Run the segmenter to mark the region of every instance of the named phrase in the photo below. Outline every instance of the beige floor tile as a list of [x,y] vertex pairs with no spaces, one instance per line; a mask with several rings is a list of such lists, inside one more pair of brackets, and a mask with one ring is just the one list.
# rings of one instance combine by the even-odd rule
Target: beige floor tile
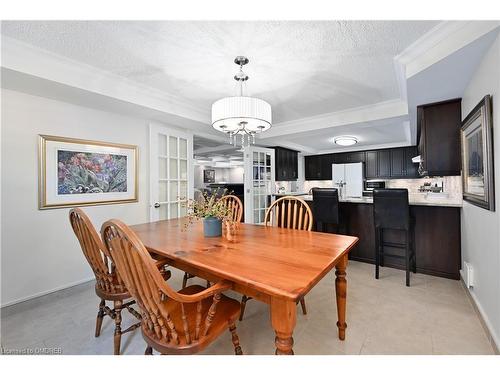
[[[305,317],[297,306],[297,323],[294,333],[294,350],[296,354],[491,354],[492,349],[475,312],[459,282],[420,274],[412,274],[412,287],[405,287],[404,271],[383,267],[380,280],[374,279],[374,265],[350,261],[347,272],[348,287],[346,340],[341,342],[338,338],[334,275],[333,271],[317,284],[306,297],[308,313]],[[10,307],[2,309],[1,325],[2,331],[1,343],[4,348],[33,348],[41,346],[62,348],[64,354],[112,354],[114,323],[105,317],[101,337],[93,337],[98,301],[93,289],[93,283],[87,283],[79,286]],[[242,348],[245,354],[273,354],[275,349],[274,342],[274,333],[271,326],[268,305],[252,300],[247,303],[244,320],[237,325]],[[139,330],[122,336],[122,353],[142,355],[146,346]],[[202,354],[221,354],[230,355],[234,353],[230,335],[227,331]],[[180,289],[183,273],[173,269],[169,284]],[[123,328],[136,321],[127,311],[123,313]],[[202,279],[190,279],[189,284],[206,285]],[[239,300],[242,296],[230,291],[228,295]]]

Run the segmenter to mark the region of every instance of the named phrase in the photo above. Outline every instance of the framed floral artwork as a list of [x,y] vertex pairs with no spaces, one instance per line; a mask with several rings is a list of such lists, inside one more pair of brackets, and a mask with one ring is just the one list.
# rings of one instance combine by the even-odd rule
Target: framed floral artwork
[[46,209],[68,207],[138,202],[138,178],[137,174],[138,154],[137,146],[44,135],[39,135],[39,209]]
[[484,97],[462,122],[461,133],[462,163],[463,195],[463,199],[477,206],[487,209],[491,211],[495,211],[495,206],[493,156],[493,132],[491,99],[490,94]]

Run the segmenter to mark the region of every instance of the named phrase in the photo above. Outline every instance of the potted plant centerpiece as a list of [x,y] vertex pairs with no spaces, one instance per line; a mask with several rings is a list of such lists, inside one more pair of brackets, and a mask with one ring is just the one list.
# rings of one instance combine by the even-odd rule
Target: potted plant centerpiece
[[201,219],[203,222],[204,233],[205,237],[218,237],[222,235],[222,222],[230,218],[231,216],[231,210],[227,207],[219,203],[220,198],[226,194],[226,189],[221,193],[218,189],[210,194],[205,192],[199,200],[189,200],[186,202],[188,222],[186,223],[186,227],[193,223],[193,221]]

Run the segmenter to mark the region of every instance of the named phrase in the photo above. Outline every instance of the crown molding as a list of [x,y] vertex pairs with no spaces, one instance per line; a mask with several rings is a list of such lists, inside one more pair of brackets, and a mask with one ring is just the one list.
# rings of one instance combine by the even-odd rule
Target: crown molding
[[307,131],[325,129],[350,124],[368,122],[408,115],[408,106],[405,100],[396,99],[365,106],[358,107],[342,111],[333,112],[305,118],[275,124],[272,128],[264,133],[260,134],[260,138],[264,139],[300,133]]
[[500,21],[444,21],[437,25],[409,46],[401,53],[395,57],[395,62],[403,67],[406,79],[407,79],[429,67],[456,51],[462,48],[475,40],[500,26]]
[[208,110],[204,111],[188,102],[175,96],[117,75],[31,45],[2,35],[2,67],[63,84],[135,104],[205,123],[209,123],[210,117]]

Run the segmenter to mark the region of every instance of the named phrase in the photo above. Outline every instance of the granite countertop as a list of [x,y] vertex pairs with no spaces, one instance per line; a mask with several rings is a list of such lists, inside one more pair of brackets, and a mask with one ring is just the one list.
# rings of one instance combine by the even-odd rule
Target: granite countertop
[[[304,196],[308,194],[304,192],[288,192],[284,193],[273,193],[270,195],[279,197],[290,196]],[[311,199],[312,201],[312,196]]]
[[[453,207],[462,207],[462,203],[458,201],[449,198],[441,197],[436,197],[430,198],[423,194],[410,194],[409,199],[410,205],[432,206]],[[373,204],[373,197],[363,196],[365,197],[350,197],[339,199],[340,202]],[[312,201],[312,195],[306,195],[301,196],[301,198],[307,201]]]

